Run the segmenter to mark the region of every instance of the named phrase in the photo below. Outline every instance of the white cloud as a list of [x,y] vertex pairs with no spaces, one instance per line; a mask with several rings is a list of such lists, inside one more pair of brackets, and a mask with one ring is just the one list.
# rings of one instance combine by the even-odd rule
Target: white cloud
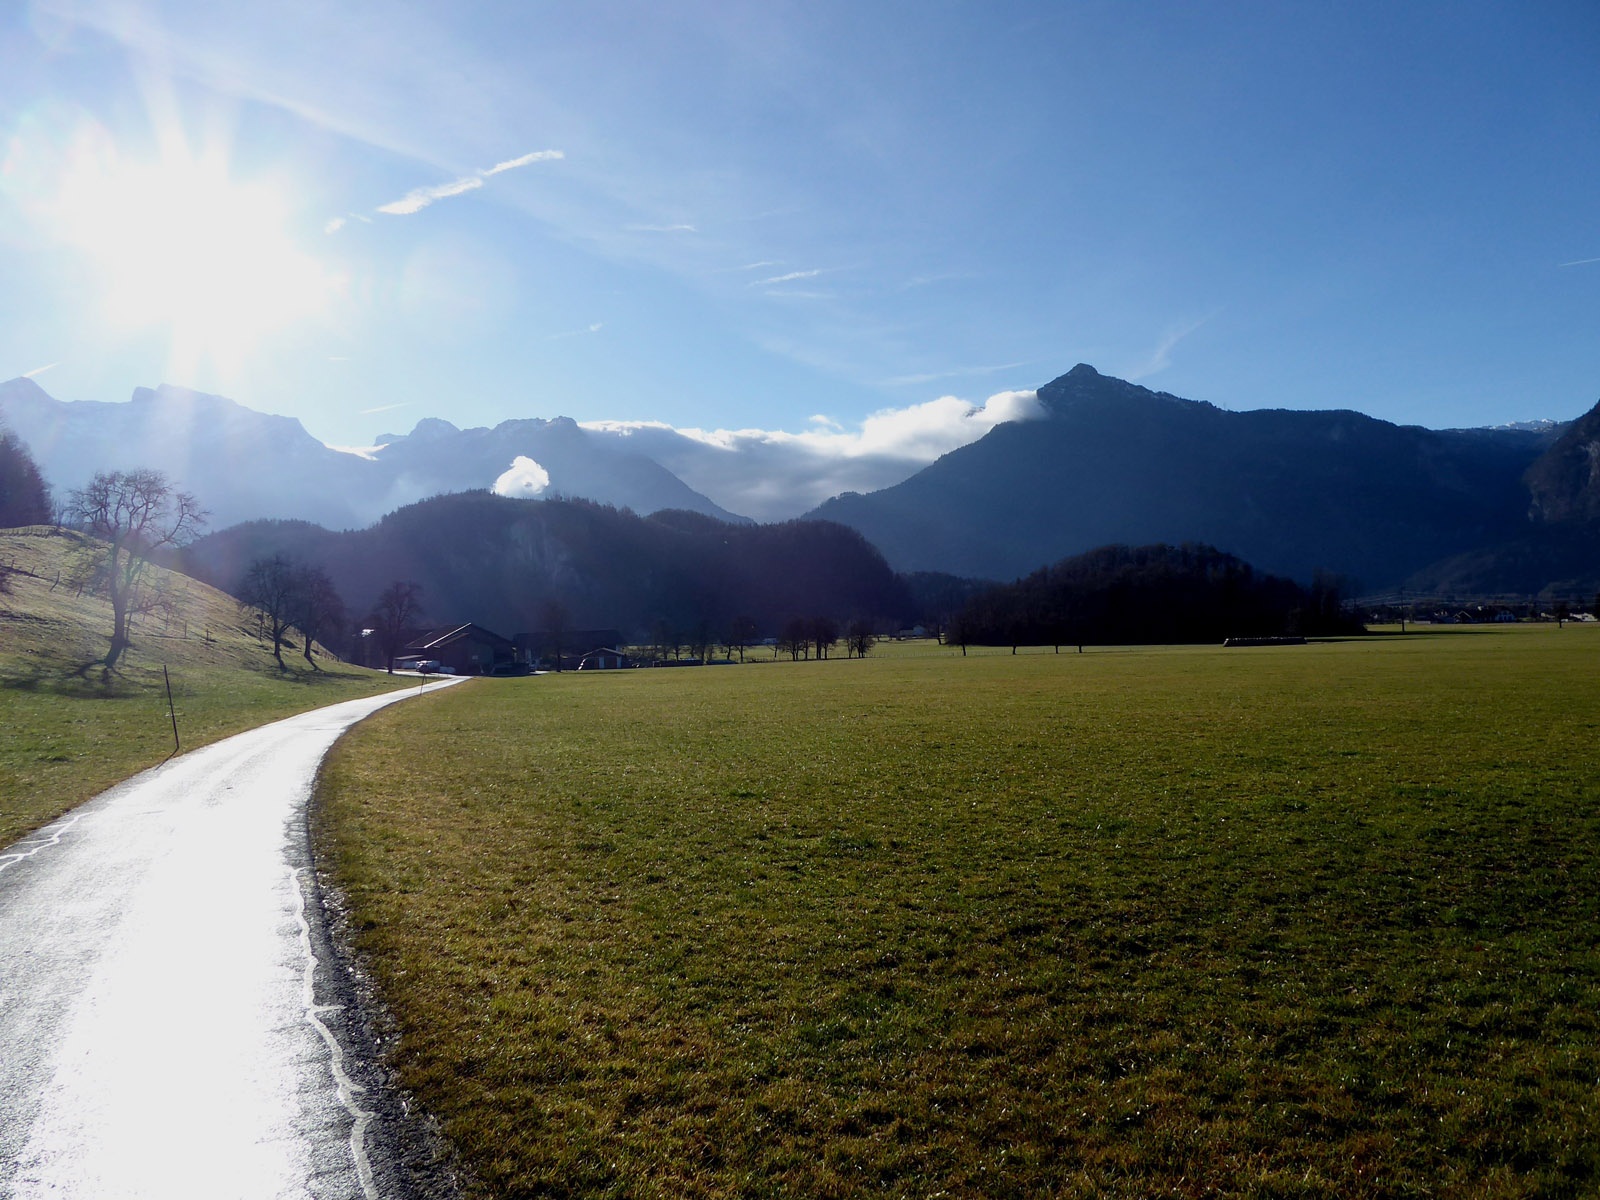
[[873,413],[852,430],[821,413],[810,419],[811,428],[798,432],[753,429],[727,430],[678,429],[658,422],[583,422],[584,429],[629,441],[633,449],[657,461],[728,510],[766,521],[794,517],[842,491],[871,491],[896,484],[939,456],[978,439],[1002,422],[1035,419],[1044,415],[1034,391],[1004,391],[991,396],[980,406],[950,395],[921,404]]
[[365,416],[370,415],[374,415],[399,409],[410,406],[413,402],[401,402],[360,410],[359,415]]
[[34,369],[24,373],[22,377],[32,379],[60,365],[59,360]]
[[627,232],[635,232],[677,233],[679,232],[698,233],[697,227],[692,224],[684,223],[676,224],[631,224],[624,227]]
[[466,193],[483,187],[485,180],[494,175],[537,162],[564,159],[564,152],[557,150],[545,150],[529,153],[443,184],[413,189],[400,199],[380,206],[376,211],[392,215],[411,215],[429,206],[438,200]]
[[325,443],[328,449],[370,461],[377,461],[378,453],[385,448],[387,444],[382,444],[361,447],[336,445]]
[[543,493],[550,486],[550,477],[546,469],[533,459],[520,455],[515,457],[511,467],[496,479],[492,489],[496,494],[509,497],[532,499]]
[[324,227],[324,233],[330,235],[337,232],[345,226],[346,222],[346,218],[342,217],[337,217],[329,220]]
[[513,159],[501,162],[479,173],[486,177],[491,176],[538,162],[564,159],[564,152],[557,150],[542,150],[529,153]]

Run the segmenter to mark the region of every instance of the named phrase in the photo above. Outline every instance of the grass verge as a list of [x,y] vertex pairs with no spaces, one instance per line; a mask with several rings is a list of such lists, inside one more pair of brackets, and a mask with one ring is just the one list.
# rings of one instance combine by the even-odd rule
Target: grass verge
[[339,745],[323,778],[317,827],[322,859],[349,896],[356,939],[401,1027],[400,1072],[460,1149],[484,1196],[1581,1196],[1599,1187],[1600,841],[1593,696],[1600,631],[1544,627],[1445,632],[1283,649],[1180,648],[1011,657],[895,654],[874,660],[511,680],[379,714]]

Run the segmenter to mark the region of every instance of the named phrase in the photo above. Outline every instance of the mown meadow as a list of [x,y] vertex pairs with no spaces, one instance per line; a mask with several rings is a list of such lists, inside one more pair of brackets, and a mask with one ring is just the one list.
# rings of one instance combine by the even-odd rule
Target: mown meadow
[[480,1196],[1580,1196],[1600,1190],[1600,794],[1596,778],[1600,628],[1541,626],[1431,631],[1276,648],[1091,648],[1088,653],[968,654],[928,645],[882,648],[868,659],[488,680],[377,714],[340,745],[324,774],[317,821],[321,861],[349,901],[351,933],[397,1023],[397,1070],[454,1142]]

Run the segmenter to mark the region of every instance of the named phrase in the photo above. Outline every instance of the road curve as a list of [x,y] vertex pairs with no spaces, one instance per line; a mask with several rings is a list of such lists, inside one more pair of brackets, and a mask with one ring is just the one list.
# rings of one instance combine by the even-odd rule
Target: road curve
[[418,693],[409,689],[307,712],[191,752],[113,788],[0,855],[0,1197],[61,1200],[234,1200],[377,1200],[406,1190],[369,1133],[376,1101],[352,1081],[334,981],[308,867],[304,812],[320,761],[342,731],[379,708]]

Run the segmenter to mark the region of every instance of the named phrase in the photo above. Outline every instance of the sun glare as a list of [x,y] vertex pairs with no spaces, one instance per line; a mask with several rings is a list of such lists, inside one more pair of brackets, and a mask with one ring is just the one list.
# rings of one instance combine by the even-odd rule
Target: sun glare
[[80,155],[62,179],[53,215],[62,236],[90,256],[98,276],[108,319],[126,328],[157,326],[170,329],[173,371],[184,376],[205,361],[226,369],[239,366],[266,334],[324,311],[338,285],[323,265],[299,248],[290,235],[290,215],[282,191],[269,183],[237,181],[221,159],[197,159],[179,151],[156,163],[127,162],[103,145],[96,153]]

